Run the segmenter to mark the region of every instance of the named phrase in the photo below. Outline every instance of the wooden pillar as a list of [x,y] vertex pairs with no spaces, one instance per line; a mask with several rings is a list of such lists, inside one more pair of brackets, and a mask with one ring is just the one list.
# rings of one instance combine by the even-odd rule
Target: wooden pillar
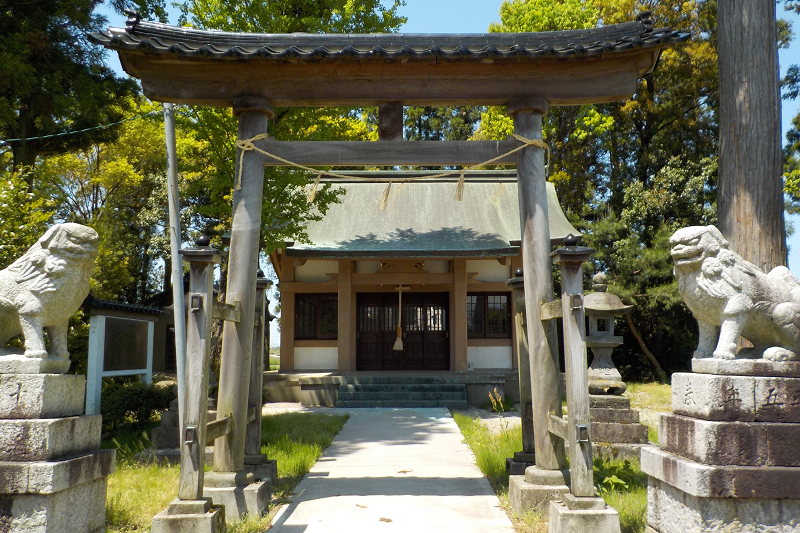
[[561,266],[561,284],[562,288],[561,303],[567,383],[567,403],[568,409],[567,436],[570,452],[570,490],[573,495],[580,497],[595,497],[595,490],[593,479],[590,411],[588,385],[587,354],[585,339],[585,311],[583,306],[582,263],[590,258],[594,249],[576,246],[577,238],[573,243],[565,242],[566,246],[555,252],[555,262]]
[[[281,291],[281,296],[280,300],[281,308],[280,335],[281,340],[280,345],[280,372],[289,372],[294,371],[294,341],[295,319],[295,293],[288,291]],[[281,256],[281,272],[282,276],[281,281],[292,282],[295,280],[295,268],[292,259],[287,256],[284,252]]]
[[468,368],[468,360],[467,347],[468,343],[467,334],[467,283],[466,260],[462,258],[457,258],[453,260],[453,304],[454,308],[451,311],[454,321],[454,327],[451,333],[454,337],[453,348],[454,346],[454,367],[452,370],[456,372],[466,372]]
[[180,470],[178,498],[182,500],[200,500],[203,496],[205,451],[206,439],[209,368],[213,289],[213,274],[214,264],[219,263],[221,258],[217,251],[208,246],[208,239],[201,237],[197,242],[197,247],[182,250],[184,260],[190,263],[189,312],[187,322],[187,355],[185,369],[186,386],[180,438]]
[[529,352],[526,331],[525,295],[522,268],[514,269],[514,277],[508,280],[507,284],[512,288],[511,299],[514,305],[514,336],[516,340],[515,352],[519,354],[518,369],[520,395],[520,412],[522,431],[522,454],[515,453],[515,460],[528,463],[533,462],[532,458],[535,451],[535,443],[532,413],[532,403],[530,361],[528,356]]
[[269,322],[265,319],[268,312],[266,308],[266,291],[271,285],[271,281],[265,278],[262,271],[258,270],[256,285],[254,328],[251,361],[251,367],[248,400],[248,410],[255,409],[255,419],[247,424],[245,443],[245,463],[250,464],[263,461],[261,453],[261,428],[263,396],[263,384],[265,328],[269,328]]
[[[217,410],[219,418],[231,416],[232,432],[215,440],[214,470],[218,472],[235,472],[244,469],[245,440],[247,419],[248,394],[254,325],[256,281],[258,266],[264,171],[261,154],[251,150],[244,154],[240,168],[240,156],[237,150],[234,184],[233,210],[226,301],[231,304],[241,303],[241,318],[239,323],[225,322],[223,334]],[[248,139],[267,132],[268,117],[275,114],[270,101],[254,97],[239,97],[234,102],[234,112],[239,118],[238,140]],[[255,141],[255,146],[263,146],[264,141]]]
[[[561,417],[561,396],[559,390],[559,367],[555,324],[550,321],[542,323],[540,305],[553,300],[552,265],[549,257],[550,241],[545,169],[545,155],[543,149],[530,146],[518,152],[517,172],[525,295],[528,346],[529,350],[536,463],[542,470],[561,470],[565,465],[564,441],[548,433],[548,421],[550,413]],[[515,133],[527,139],[542,139],[542,116],[547,110],[547,102],[543,99],[527,97],[509,101],[508,112],[513,116]]]
[[350,367],[351,362],[351,326],[350,313],[353,302],[351,297],[352,291],[351,281],[352,277],[352,262],[348,259],[338,260],[338,339],[337,343],[338,349],[338,362],[337,367],[339,371],[349,371],[354,369]]
[[782,182],[783,162],[781,147],[781,108],[777,45],[776,1],[772,0],[727,0],[717,2],[719,81],[719,172],[717,193],[719,228],[728,241],[731,249],[766,272],[777,266],[786,264],[786,253],[783,186]]
[[403,137],[403,106],[401,102],[392,102],[379,105],[378,126],[379,140],[396,141],[402,141]]

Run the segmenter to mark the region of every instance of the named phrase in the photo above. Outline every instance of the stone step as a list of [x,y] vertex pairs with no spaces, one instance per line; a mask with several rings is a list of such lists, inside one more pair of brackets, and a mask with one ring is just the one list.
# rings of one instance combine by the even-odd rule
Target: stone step
[[626,423],[639,423],[639,415],[638,411],[631,409],[620,409],[598,408],[590,408],[590,417],[592,421],[597,422]]
[[591,422],[591,438],[593,442],[610,443],[637,443],[644,444],[648,443],[648,431],[647,427],[641,424],[630,424],[599,422]]
[[339,401],[442,401],[467,401],[466,391],[454,392],[388,392],[384,391],[378,392],[367,392],[358,391],[354,392],[339,392]]
[[590,395],[590,408],[624,409],[630,409],[630,399],[622,396],[606,395]]
[[339,386],[339,392],[412,392],[460,392],[466,390],[464,384],[451,384],[446,384],[344,384]]
[[384,384],[397,384],[401,385],[418,384],[458,384],[459,382],[457,378],[445,376],[359,376],[345,378],[345,384],[361,385]]
[[369,401],[346,401],[338,401],[336,407],[343,408],[426,408],[443,407],[457,409],[468,409],[468,404],[466,400],[462,401]]

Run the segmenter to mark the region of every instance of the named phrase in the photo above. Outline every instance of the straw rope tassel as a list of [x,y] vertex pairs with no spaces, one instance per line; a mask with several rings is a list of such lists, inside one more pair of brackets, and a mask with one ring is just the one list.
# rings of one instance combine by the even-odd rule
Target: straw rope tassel
[[317,192],[320,182],[321,178],[321,174],[317,174],[316,180],[315,181],[311,189],[308,194],[307,201],[309,204],[313,202],[316,196]]
[[459,202],[463,200],[463,196],[465,185],[465,176],[464,172],[461,172],[457,185],[455,192],[455,200]]
[[385,210],[387,207],[392,184],[391,180],[384,191],[379,200],[379,206],[381,210]]
[[397,333],[397,337],[394,344],[392,348],[393,351],[403,351],[402,330],[401,322],[402,312],[402,295],[403,287],[399,285],[398,290],[398,312]]

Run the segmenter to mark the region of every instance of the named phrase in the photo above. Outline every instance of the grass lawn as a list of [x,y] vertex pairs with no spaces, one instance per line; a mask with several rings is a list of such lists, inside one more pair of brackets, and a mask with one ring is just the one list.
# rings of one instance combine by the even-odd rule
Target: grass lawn
[[[546,518],[531,512],[521,516],[512,511],[508,497],[508,477],[505,466],[505,458],[513,456],[514,452],[522,449],[521,426],[510,427],[502,430],[498,433],[492,433],[480,421],[458,413],[453,414],[455,420],[476,458],[477,465],[486,476],[497,494],[503,507],[509,515],[517,530],[522,533],[544,533],[548,531]],[[641,472],[638,465],[620,461],[596,461],[594,467],[595,485],[599,487],[601,495],[607,503],[619,512],[622,533],[641,533],[645,531],[646,507],[647,502],[646,475]]]
[[[262,421],[262,453],[278,461],[278,478],[272,489],[272,507],[268,516],[252,518],[228,525],[228,533],[255,533],[269,528],[278,504],[287,502],[296,486],[341,429],[348,416],[310,413],[283,413],[264,417]],[[137,431],[118,436],[116,440],[104,443],[104,447],[115,447],[118,451],[116,471],[108,478],[108,489],[106,523],[108,533],[140,531],[150,532],[153,516],[167,507],[177,494],[179,467],[174,466],[137,463],[133,458],[135,454],[149,446],[148,432]]]

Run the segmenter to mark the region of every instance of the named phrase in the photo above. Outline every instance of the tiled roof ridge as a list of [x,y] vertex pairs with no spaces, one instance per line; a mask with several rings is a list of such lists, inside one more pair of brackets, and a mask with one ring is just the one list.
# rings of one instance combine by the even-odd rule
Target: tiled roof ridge
[[550,56],[563,58],[623,51],[640,47],[652,47],[686,40],[690,35],[677,33],[670,28],[654,28],[649,10],[640,13],[634,21],[588,29],[544,32],[457,34],[320,34],[304,33],[280,34],[240,33],[179,27],[143,20],[138,12],[127,11],[129,16],[125,29],[114,29],[93,33],[90,37],[96,42],[113,49],[133,50],[138,49],[189,56],[202,56],[218,58],[253,58],[311,60],[344,58],[377,59],[439,57],[451,59],[518,58]]

